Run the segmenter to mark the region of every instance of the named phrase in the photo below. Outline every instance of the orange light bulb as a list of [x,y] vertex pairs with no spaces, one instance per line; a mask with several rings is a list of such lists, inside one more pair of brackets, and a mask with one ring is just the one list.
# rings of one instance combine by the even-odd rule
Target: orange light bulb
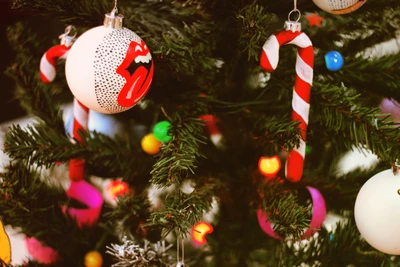
[[279,171],[281,167],[281,162],[279,157],[278,156],[275,156],[271,157],[260,157],[258,164],[259,171],[265,176],[269,178],[272,178],[276,176],[276,175]]
[[85,267],[101,267],[103,262],[103,259],[100,253],[96,251],[91,251],[87,253],[86,254],[84,258],[84,263]]
[[206,234],[209,234],[213,232],[213,228],[212,225],[206,222],[199,222],[192,227],[192,231],[191,231],[193,243],[196,245],[202,245],[206,244],[206,237],[205,239]]
[[128,193],[129,189],[128,185],[125,182],[121,181],[111,181],[108,185],[107,187],[107,191],[112,198],[112,199],[116,199],[119,196]]

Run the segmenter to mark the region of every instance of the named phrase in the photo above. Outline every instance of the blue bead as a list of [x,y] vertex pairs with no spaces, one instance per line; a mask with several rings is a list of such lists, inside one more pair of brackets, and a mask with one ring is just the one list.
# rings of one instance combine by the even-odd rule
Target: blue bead
[[331,51],[325,54],[325,59],[326,67],[331,71],[336,71],[342,68],[343,64],[344,64],[344,60],[342,56],[339,52],[335,51]]
[[331,233],[329,236],[329,241],[332,241],[334,239],[334,235]]

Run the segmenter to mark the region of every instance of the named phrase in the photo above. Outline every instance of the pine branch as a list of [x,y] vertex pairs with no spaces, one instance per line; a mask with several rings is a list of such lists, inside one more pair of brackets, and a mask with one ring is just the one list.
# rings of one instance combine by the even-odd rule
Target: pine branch
[[[72,219],[64,215],[61,210],[60,203],[68,203],[65,194],[61,188],[53,187],[48,186],[40,177],[40,174],[31,171],[20,161],[15,164],[9,165],[5,172],[1,173],[3,184],[1,191],[3,196],[0,199],[0,211],[3,222],[17,227],[21,227],[23,233],[29,237],[35,237],[49,245],[60,243],[60,239],[65,232],[69,232],[73,237],[72,233],[79,231]],[[85,243],[85,235],[82,235],[73,242],[78,242]],[[66,238],[62,238],[63,242],[67,242]],[[71,239],[69,241],[73,243]]]
[[214,190],[215,185],[211,183],[201,186],[200,188],[196,187],[192,193],[186,195],[180,191],[178,192],[171,198],[166,199],[165,205],[162,210],[153,212],[145,225],[149,226],[162,228],[162,235],[165,237],[172,232],[177,234],[177,236],[185,237],[189,232],[192,226],[196,223],[200,221],[204,213],[208,212],[211,207],[212,199],[215,193]]
[[[332,138],[332,143],[340,152],[344,149],[350,149],[353,144],[363,144],[374,153],[378,155],[381,160],[386,161],[392,161],[398,157],[398,148],[397,144],[400,137],[400,130],[394,121],[386,114],[381,114],[378,108],[362,107],[358,101],[360,96],[355,94],[343,87],[320,87],[318,91],[314,91],[313,95],[312,106],[310,117],[314,124],[318,122]],[[315,136],[318,133],[310,133]]]
[[275,117],[266,117],[259,115],[260,116],[255,116],[248,121],[254,122],[254,137],[257,141],[259,147],[262,147],[266,150],[270,150],[272,154],[276,154],[282,149],[286,151],[289,151],[298,146],[300,141],[301,137],[298,127],[298,122],[290,121],[285,121],[284,119]]
[[39,124],[34,126],[30,125],[23,129],[20,125],[13,125],[6,134],[5,139],[5,153],[14,159],[27,161],[28,164],[47,167],[53,166],[57,162],[66,162],[74,158],[82,158],[86,160],[89,168],[94,170],[103,177],[109,175],[116,177],[127,175],[132,176],[132,166],[137,166],[133,172],[134,174],[139,175],[148,174],[154,161],[151,157],[143,157],[144,153],[137,148],[132,147],[132,144],[119,138],[111,138],[103,134],[93,132],[89,133],[82,133],[85,145],[78,142],[72,143],[70,139],[66,136],[60,136],[55,130],[44,125]]
[[[104,237],[103,243],[114,242],[113,235],[104,225],[104,218],[100,217],[98,224],[91,227],[83,227],[79,228],[73,218],[62,211],[61,206],[80,208],[84,205],[76,200],[67,198],[63,189],[59,183],[52,181],[42,172],[34,172],[22,162],[16,162],[9,165],[4,172],[0,174],[3,181],[0,189],[2,194],[0,198],[0,215],[4,223],[20,228],[23,233],[28,237],[33,237],[45,245],[53,248],[63,258],[62,262],[56,264],[56,266],[83,266],[83,260],[85,253],[93,248],[90,240],[95,240],[100,237]],[[104,262],[107,263],[108,259],[104,257]],[[107,208],[103,208],[103,212],[107,212]],[[100,240],[99,245],[104,246]]]
[[[357,10],[358,16],[338,16],[320,10],[316,13],[324,18],[323,35],[320,34],[321,29],[310,29],[311,38],[314,46],[321,50],[322,54],[332,50],[340,51],[347,59],[349,59],[367,48],[372,47],[378,43],[381,43],[396,37],[398,30],[396,22],[400,17],[399,9],[400,7],[398,3],[381,5],[372,7],[371,1],[368,1],[363,7]],[[329,36],[329,38],[322,38],[322,36]]]
[[117,206],[103,213],[103,217],[107,220],[107,224],[112,228],[113,228],[113,232],[117,233],[120,239],[124,237],[129,237],[130,239],[141,240],[146,236],[148,229],[142,225],[149,216],[150,204],[146,201],[144,196],[139,195],[132,193],[119,197],[117,200]]
[[163,145],[151,172],[152,177],[150,182],[160,187],[167,187],[173,184],[180,184],[188,175],[193,174],[196,167],[197,158],[202,157],[199,147],[201,144],[205,144],[206,138],[203,132],[204,123],[194,115],[196,111],[183,110],[182,115],[177,112],[173,114],[169,135],[173,138]]
[[288,190],[277,180],[271,180],[265,184],[261,190],[262,202],[262,208],[265,213],[268,214],[268,220],[274,224],[273,228],[276,233],[286,240],[300,240],[305,230],[309,227],[311,210],[310,207],[306,207],[299,204],[298,193],[293,189]]
[[41,43],[38,42],[39,36],[34,33],[28,24],[19,22],[12,29],[9,40],[12,46],[19,50],[15,61],[6,71],[7,75],[11,76],[15,80],[18,85],[13,93],[16,99],[18,99],[20,105],[26,110],[27,114],[40,118],[45,123],[61,134],[65,133],[64,124],[62,118],[62,113],[60,110],[60,105],[54,101],[60,95],[61,90],[57,84],[53,85],[44,85],[39,79],[39,65],[40,59],[44,51],[41,54]]
[[149,173],[155,160],[154,158],[147,155],[129,139],[126,140],[118,137],[112,138],[106,135],[94,131],[87,134],[85,141],[85,151],[82,151],[81,157],[84,157],[89,168],[95,170],[99,173],[102,173],[102,177],[107,174],[116,177],[122,176],[127,177],[135,177],[145,176],[149,180]]
[[237,23],[240,25],[238,30],[240,35],[238,46],[242,48],[242,51],[248,55],[248,60],[252,59],[258,62],[261,49],[261,47],[271,34],[269,25],[272,18],[271,14],[267,13],[264,7],[259,5],[254,2],[254,3],[246,6],[237,13],[236,17]]
[[[393,267],[398,265],[399,258],[379,252],[373,249],[364,240],[359,238],[359,233],[354,221],[349,217],[333,226],[333,230],[328,232],[326,228],[322,228],[317,237],[313,237],[304,242],[298,242],[288,243],[288,250],[285,255],[289,255],[281,260],[284,266],[298,266],[302,264],[307,264],[310,266],[331,266],[336,267],[352,265],[357,266],[389,266]],[[289,256],[294,254],[294,257]],[[343,255],[340,257],[337,255]]]
[[86,1],[64,1],[60,0],[54,1],[44,0],[26,1],[14,0],[12,3],[12,8],[18,12],[26,16],[44,16],[51,19],[57,19],[66,23],[70,23],[78,25],[89,25],[96,26],[101,22],[104,17],[104,14],[110,12],[112,8],[112,3],[106,0],[96,1],[96,4]]
[[[400,54],[385,56],[378,58],[371,58],[367,61],[363,58],[359,57],[348,59],[342,70],[347,73],[345,77],[341,76],[340,80],[347,86],[353,88],[358,88],[359,93],[379,94],[383,97],[391,97],[399,101],[400,101],[400,86],[398,85],[400,66]],[[332,78],[334,80],[338,79],[338,75],[333,75]],[[379,92],[377,92],[377,88],[379,88]]]
[[172,246],[171,244],[166,247],[165,241],[159,241],[156,243],[152,244],[147,240],[144,241],[143,247],[136,242],[129,240],[126,237],[122,239],[123,243],[122,245],[112,244],[111,247],[107,247],[107,253],[113,255],[117,262],[111,266],[116,267],[153,267],[155,266],[166,267],[170,266],[174,264],[176,260],[167,252]]
[[[209,38],[213,22],[200,6],[193,6],[181,4],[176,1],[151,1],[124,2],[118,5],[119,13],[125,15],[124,26],[136,32],[147,44],[150,48],[152,53],[160,63],[156,62],[159,66],[167,65],[169,69],[174,69],[176,73],[180,73],[184,75],[194,75],[195,71],[204,68],[214,68],[215,60],[212,56],[213,41]],[[102,24],[105,14],[110,12],[113,7],[111,2],[103,0],[99,1],[94,5],[84,0],[70,2],[59,0],[55,1],[47,0],[37,0],[31,1],[19,0],[14,2],[13,8],[28,15],[38,16],[44,14],[52,19],[57,19],[65,23],[74,25],[78,27],[83,26],[86,31],[90,27],[98,26]]]
[[[7,133],[6,132],[5,139],[4,152],[13,159],[26,161],[28,165],[35,164],[38,166],[50,167],[58,161],[66,161],[67,159],[80,157],[85,150],[84,146],[79,143],[74,144],[65,136],[61,136],[52,128],[39,124],[34,126],[30,125],[23,128],[19,125],[12,125]],[[75,147],[75,151],[71,151],[71,149]]]

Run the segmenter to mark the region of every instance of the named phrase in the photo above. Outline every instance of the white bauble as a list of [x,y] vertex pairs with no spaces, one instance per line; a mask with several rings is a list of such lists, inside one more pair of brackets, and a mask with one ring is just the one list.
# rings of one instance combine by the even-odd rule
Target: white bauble
[[358,194],[356,199],[354,212],[356,224],[362,236],[371,246],[380,251],[392,255],[400,255],[400,179],[400,175],[394,175],[392,170],[386,170],[375,175],[364,184]]
[[334,14],[344,14],[352,12],[356,10],[366,2],[366,0],[313,0],[313,1],[318,7],[327,12]]
[[133,107],[138,101],[142,99],[147,92],[151,84],[154,70],[153,62],[149,49],[142,39],[135,33],[127,28],[115,29],[102,26],[98,26],[87,31],[80,36],[72,46],[67,56],[65,69],[67,82],[71,91],[75,98],[90,109],[97,112],[109,114],[123,112]]

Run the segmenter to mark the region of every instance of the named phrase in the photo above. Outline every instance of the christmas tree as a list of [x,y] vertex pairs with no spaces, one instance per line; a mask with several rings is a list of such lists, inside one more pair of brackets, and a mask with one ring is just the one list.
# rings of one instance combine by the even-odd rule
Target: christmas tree
[[[389,44],[397,39],[400,14],[399,1],[259,0],[114,1],[14,0],[7,3],[11,14],[3,23],[7,39],[7,67],[4,74],[15,79],[15,86],[3,86],[2,90],[10,91],[31,120],[27,127],[15,124],[6,129],[4,151],[10,159],[1,171],[0,218],[2,224],[18,228],[25,237],[31,254],[24,266],[358,266],[400,266],[398,214],[400,185],[387,180],[397,177],[400,148],[399,114],[400,88],[400,52]],[[361,197],[367,181],[382,174],[386,176]],[[0,258],[4,266],[10,264],[7,246],[0,243]],[[326,223],[330,215],[340,219],[330,224]],[[351,169],[347,165],[352,159],[358,161]],[[371,162],[366,159],[372,155],[377,159]],[[383,196],[371,194],[384,191]]]

